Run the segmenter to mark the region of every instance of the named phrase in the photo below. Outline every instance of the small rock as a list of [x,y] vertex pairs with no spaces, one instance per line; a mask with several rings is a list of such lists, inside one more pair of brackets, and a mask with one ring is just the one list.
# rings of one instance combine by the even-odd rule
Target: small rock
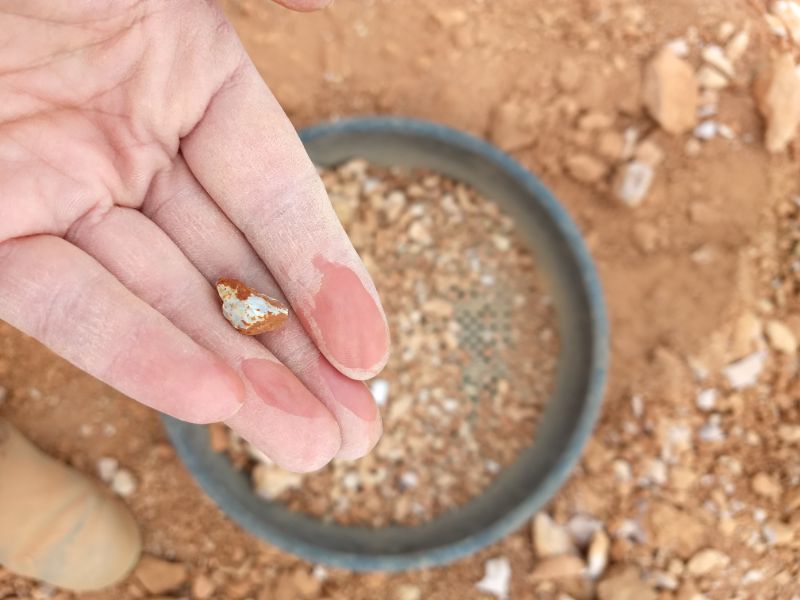
[[696,127],[693,132],[694,137],[706,141],[713,139],[718,134],[718,122],[711,120],[705,120]]
[[694,516],[665,502],[658,501],[650,510],[648,528],[654,545],[666,551],[674,551],[680,558],[687,558],[693,554],[706,543],[707,530],[703,523]]
[[671,40],[665,44],[664,48],[670,51],[676,56],[680,58],[686,58],[689,53],[689,47],[688,43],[685,39],[681,38],[677,38],[672,40]]
[[556,77],[556,82],[559,88],[565,92],[573,92],[579,89],[583,81],[583,74],[579,64],[574,59],[568,58],[561,61]]
[[640,162],[646,164],[655,169],[664,160],[664,153],[656,143],[649,139],[645,139],[637,146],[634,155],[635,159]]
[[765,145],[768,151],[774,153],[782,152],[795,136],[800,119],[800,76],[796,71],[794,61],[790,53],[785,53],[776,58],[771,66],[758,77],[754,88],[756,100],[760,110],[766,121]]
[[436,20],[442,27],[449,28],[455,27],[464,24],[468,19],[468,14],[464,11],[460,9],[445,9],[441,10],[434,10],[433,15]]
[[392,222],[399,218],[405,207],[406,203],[406,196],[402,191],[396,190],[392,190],[386,197],[382,207],[388,221]]
[[296,488],[302,484],[303,474],[289,472],[279,468],[259,462],[254,467],[251,475],[254,489],[258,495],[266,499],[273,499],[289,489]]
[[182,586],[187,581],[187,569],[183,564],[166,561],[150,555],[144,555],[135,570],[135,575],[139,582],[152,594],[161,594],[167,592],[173,591]]
[[735,25],[729,21],[724,21],[719,24],[717,31],[717,38],[720,42],[724,43],[732,36],[736,29]]
[[129,497],[134,493],[137,487],[137,483],[133,474],[128,469],[118,469],[111,480],[111,488],[114,492],[123,497]]
[[594,111],[590,111],[580,117],[577,124],[579,129],[588,131],[608,129],[614,124],[614,116],[610,114]]
[[98,475],[103,482],[110,483],[113,479],[118,470],[119,466],[118,460],[112,457],[101,457],[97,462],[97,469]]
[[766,359],[766,353],[762,351],[758,351],[730,364],[723,369],[723,373],[733,389],[743,389],[755,385],[762,370]]
[[209,441],[211,448],[214,452],[220,453],[226,451],[229,446],[229,442],[230,438],[226,426],[221,423],[213,423],[208,426],[209,437]]
[[421,600],[422,596],[422,592],[419,587],[409,584],[404,584],[395,589],[393,596],[395,600]]
[[8,392],[6,388],[4,386],[0,385],[0,405],[2,405],[5,400],[6,400],[8,396]]
[[785,523],[778,521],[770,521],[764,526],[763,533],[768,544],[776,546],[786,546],[792,544],[795,536],[795,532],[793,527]]
[[702,149],[702,145],[697,139],[693,138],[689,138],[686,142],[684,148],[686,155],[692,158],[698,156]]
[[697,74],[697,82],[700,87],[706,90],[718,90],[726,88],[729,84],[729,80],[725,76],[715,69],[704,64],[699,70]]
[[556,556],[566,554],[570,554],[575,552],[575,548],[571,539],[566,529],[552,520],[550,516],[543,512],[536,514],[533,521],[533,536],[534,548],[538,557]]
[[635,160],[624,165],[618,170],[613,183],[613,188],[616,198],[629,207],[636,207],[642,203],[650,189],[654,176],[654,171],[651,166],[638,160]]
[[503,557],[498,557],[488,560],[485,564],[485,573],[483,578],[475,586],[477,590],[493,595],[501,600],[507,600],[511,576],[511,567],[507,558]]
[[425,302],[422,308],[424,313],[437,317],[449,319],[453,316],[454,309],[452,304],[441,298],[434,298]]
[[721,47],[716,45],[710,45],[703,48],[701,55],[704,61],[721,72],[729,78],[733,78],[735,74],[735,70],[732,64]]
[[724,569],[730,562],[730,558],[724,553],[712,548],[708,548],[699,551],[691,557],[687,564],[687,570],[691,575],[702,576],[717,570]]
[[549,556],[537,562],[529,577],[532,582],[569,578],[582,577],[586,572],[586,563],[579,557],[574,555]]
[[795,443],[800,442],[800,425],[781,424],[778,429],[778,435],[781,440],[787,443]]
[[633,238],[636,245],[642,252],[647,253],[655,251],[659,244],[659,229],[650,223],[643,222],[634,224],[632,232]]
[[742,30],[731,38],[725,46],[725,53],[731,62],[737,62],[745,53],[748,47],[750,39],[749,32],[746,30]]
[[622,135],[615,131],[609,130],[601,133],[598,140],[597,149],[599,155],[610,162],[616,162],[622,159],[625,145],[625,141]]
[[588,561],[587,574],[591,579],[596,579],[604,572],[607,565],[610,546],[610,541],[608,536],[604,530],[600,529],[594,533],[588,550],[587,559]]
[[800,44],[800,6],[794,0],[775,0],[771,6],[771,11],[783,24],[791,37],[796,44]]
[[714,409],[716,402],[716,397],[717,393],[715,389],[704,389],[698,393],[696,400],[696,406],[701,410],[706,411],[710,411]]
[[781,322],[776,320],[770,320],[766,326],[766,334],[772,348],[779,352],[790,355],[794,355],[797,351],[798,347],[798,343],[791,329]]
[[596,183],[606,176],[608,169],[607,165],[598,159],[590,155],[584,154],[576,154],[568,157],[565,162],[565,166],[569,174],[576,180],[582,183]]
[[598,600],[657,600],[657,595],[653,588],[646,582],[642,579],[637,568],[633,567],[628,567],[623,570],[610,575],[600,582],[597,588],[597,594]]
[[216,589],[216,585],[210,578],[202,574],[194,578],[191,589],[192,598],[199,600],[206,600],[212,597]]
[[696,122],[696,113],[698,102],[697,82],[691,65],[668,50],[662,50],[646,65],[642,91],[643,101],[646,109],[665,131],[672,134],[680,134],[693,128]]
[[309,599],[317,597],[322,587],[321,581],[313,576],[312,572],[302,567],[296,567],[291,574],[291,580],[294,585],[295,590],[299,593],[301,597]]
[[595,533],[603,528],[603,523],[598,519],[582,514],[578,514],[569,519],[565,527],[574,542],[583,548],[590,543]]
[[678,589],[679,583],[677,577],[671,573],[660,571],[656,571],[651,574],[652,582],[657,589],[661,589],[673,591]]
[[386,405],[388,400],[389,388],[389,384],[388,380],[377,378],[371,381],[369,385],[370,387],[370,391],[377,406],[381,407]]
[[645,475],[643,479],[645,484],[651,483],[657,485],[663,485],[667,483],[668,477],[668,472],[666,462],[656,458],[651,458],[646,461]]
[[345,227],[352,223],[358,208],[358,197],[353,195],[343,195],[332,193],[330,199],[337,216],[342,224]]
[[421,221],[418,220],[413,222],[409,228],[408,233],[411,240],[421,245],[426,246],[431,244],[433,240],[429,230]]
[[751,482],[751,486],[754,492],[759,495],[777,502],[781,497],[783,493],[783,489],[779,481],[775,478],[764,472],[758,472],[753,478]]
[[534,143],[536,139],[536,126],[541,116],[530,108],[526,109],[522,103],[516,100],[507,100],[493,111],[490,126],[490,136],[493,142],[508,152],[519,150]]

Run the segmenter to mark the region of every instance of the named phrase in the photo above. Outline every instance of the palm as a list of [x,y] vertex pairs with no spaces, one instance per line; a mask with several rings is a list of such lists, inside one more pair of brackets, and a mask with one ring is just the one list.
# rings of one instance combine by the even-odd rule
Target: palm
[[[360,379],[374,374],[385,362],[389,339],[372,284],[336,221],[320,183],[289,123],[259,78],[224,17],[210,5],[194,2],[57,5],[0,2],[0,34],[8,37],[0,47],[14,49],[0,56],[0,316],[46,343],[69,360],[139,400],[184,419],[203,422],[224,419],[280,463],[295,469],[316,468],[335,455],[358,456],[374,444],[380,431],[379,417],[364,387],[344,375]],[[221,276],[234,276],[272,294],[289,300],[297,317],[282,331],[252,339],[240,337],[221,320],[209,281]]]

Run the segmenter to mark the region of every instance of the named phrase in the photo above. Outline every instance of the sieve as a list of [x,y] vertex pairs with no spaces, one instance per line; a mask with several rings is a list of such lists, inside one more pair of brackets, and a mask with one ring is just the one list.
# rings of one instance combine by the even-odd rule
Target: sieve
[[[338,525],[292,511],[279,502],[263,500],[252,491],[249,479],[211,448],[207,429],[163,416],[166,428],[180,458],[207,494],[240,526],[263,540],[310,561],[358,571],[381,570],[397,571],[443,564],[475,552],[517,529],[549,500],[568,476],[588,439],[599,412],[606,375],[608,333],[602,291],[593,263],[577,229],[561,205],[536,177],[499,149],[466,133],[426,121],[393,117],[373,117],[351,119],[311,126],[299,133],[314,163],[327,168],[357,157],[378,165],[431,170],[463,182],[499,204],[501,209],[514,219],[516,230],[533,255],[538,269],[542,272],[556,310],[559,350],[553,390],[542,413],[535,438],[511,466],[502,471],[486,491],[469,502],[419,525],[375,528]],[[469,353],[481,354],[487,344],[501,343],[509,325],[504,316],[502,292],[491,298],[470,294],[456,309],[455,317],[463,327],[462,342]],[[489,386],[505,364],[470,361],[476,365],[465,374],[478,387]],[[475,318],[494,300],[491,338],[474,329]]]

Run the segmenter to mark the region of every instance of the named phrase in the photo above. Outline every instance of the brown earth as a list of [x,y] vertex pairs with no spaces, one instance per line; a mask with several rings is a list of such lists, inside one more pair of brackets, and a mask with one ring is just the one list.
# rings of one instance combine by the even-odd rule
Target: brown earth
[[[597,586],[574,576],[556,581],[543,574],[527,527],[472,558],[444,568],[399,575],[358,575],[336,570],[311,576],[312,566],[254,540],[228,521],[196,487],[170,449],[156,415],[79,372],[7,326],[0,324],[0,383],[8,393],[0,411],[48,452],[91,474],[99,458],[112,455],[136,476],[137,488],[127,499],[143,528],[147,552],[186,566],[185,583],[170,592],[176,597],[291,599],[434,599],[491,598],[476,588],[488,559],[506,557],[511,567],[510,598],[697,598],[791,598],[800,588],[800,461],[800,382],[791,337],[800,338],[800,212],[796,140],[785,152],[769,155],[763,147],[764,129],[752,91],[752,80],[790,40],[776,36],[763,16],[769,2],[757,0],[473,0],[340,2],[318,15],[291,14],[263,1],[229,0],[223,3],[261,72],[298,126],[341,116],[381,113],[425,117],[486,137],[505,147],[548,184],[575,217],[591,246],[603,279],[611,314],[613,367],[601,423],[579,468],[546,510],[561,525],[582,514],[599,520],[611,538],[610,561]],[[729,85],[720,92],[715,121],[729,126],[733,136],[697,142],[690,133],[668,136],[642,109],[641,87],[646,61],[672,39],[688,41],[688,62],[696,71],[701,65],[700,46],[746,29],[751,39]],[[630,126],[664,152],[649,193],[639,207],[624,207],[613,195],[614,170],[622,168],[613,143]],[[761,348],[767,355],[758,383],[736,391],[721,373],[724,366]],[[75,597],[0,571],[0,598]],[[132,578],[114,589],[81,598],[148,598],[146,588]],[[702,389],[717,390],[714,403],[695,401]]]

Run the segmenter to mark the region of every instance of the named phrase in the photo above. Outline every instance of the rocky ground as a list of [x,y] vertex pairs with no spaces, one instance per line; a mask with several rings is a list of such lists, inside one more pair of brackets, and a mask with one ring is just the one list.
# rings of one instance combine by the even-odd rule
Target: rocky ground
[[[532,524],[475,556],[445,568],[395,575],[359,575],[308,564],[253,540],[227,521],[195,486],[173,454],[156,416],[61,362],[5,325],[0,325],[0,410],[46,450],[105,481],[129,502],[144,530],[148,556],[135,575],[115,589],[81,598],[188,598],[453,600],[467,598],[644,600],[648,599],[800,598],[800,382],[797,353],[800,325],[800,195],[798,157],[800,9],[796,1],[738,0],[477,0],[340,2],[320,15],[293,15],[260,1],[230,0],[223,3],[260,70],[299,127],[326,118],[360,114],[401,114],[433,119],[494,140],[540,176],[573,213],[593,250],[605,287],[612,320],[612,373],[601,422],[575,475]],[[69,594],[0,572],[0,598],[72,598]]]

